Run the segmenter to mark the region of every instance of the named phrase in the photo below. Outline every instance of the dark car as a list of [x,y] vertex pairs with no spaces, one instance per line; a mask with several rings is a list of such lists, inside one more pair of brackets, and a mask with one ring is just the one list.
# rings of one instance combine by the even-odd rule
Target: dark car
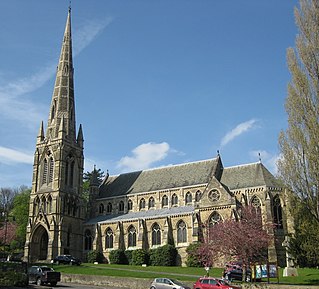
[[33,266],[29,268],[28,272],[29,282],[31,282],[35,283],[39,286],[45,284],[51,284],[51,286],[56,286],[57,282],[61,281],[61,276],[60,272],[56,272],[51,268],[47,266]]
[[152,283],[150,289],[189,289],[191,288],[186,285],[185,285],[179,281],[174,279],[168,278],[155,278]]
[[241,287],[234,286],[229,284],[226,280],[221,279],[212,277],[200,277],[193,286],[193,289],[240,289]]
[[[243,267],[242,263],[238,262],[233,262],[231,263],[227,263],[224,270],[223,275],[223,277],[227,280],[231,281],[236,280],[242,281],[243,279]],[[249,268],[247,268],[244,281],[249,282],[251,281],[251,269]]]
[[79,265],[81,264],[81,260],[77,258],[70,255],[59,255],[54,258],[54,263],[59,264],[64,264],[75,265]]

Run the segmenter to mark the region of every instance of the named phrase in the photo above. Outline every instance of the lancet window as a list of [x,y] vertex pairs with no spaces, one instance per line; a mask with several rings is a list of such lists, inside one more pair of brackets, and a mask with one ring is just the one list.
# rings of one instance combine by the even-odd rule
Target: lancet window
[[187,242],[187,230],[185,222],[181,220],[177,225],[177,243],[183,243]]
[[84,248],[86,251],[91,250],[92,250],[93,238],[90,230],[86,230],[85,232],[84,239]]
[[107,228],[105,232],[105,248],[109,248],[107,249],[113,248],[113,241],[114,237],[113,232],[111,228]]
[[178,204],[178,196],[174,193],[172,197],[172,206],[177,206]]
[[155,223],[152,228],[152,246],[162,245],[161,244],[161,233],[160,226],[156,223]]
[[283,227],[282,212],[282,208],[280,199],[278,195],[276,195],[273,199],[273,215],[274,223],[277,229],[282,229]]
[[128,247],[135,247],[136,245],[136,230],[134,226],[130,226],[128,230]]
[[191,192],[187,192],[186,196],[185,197],[185,204],[187,204],[187,205],[192,203],[192,196]]
[[143,198],[140,200],[139,207],[140,210],[145,209],[145,199]]
[[167,207],[168,205],[168,199],[167,195],[164,195],[162,198],[162,207]]
[[153,197],[151,197],[150,196],[149,201],[148,207],[150,208],[154,208],[155,206],[155,201]]

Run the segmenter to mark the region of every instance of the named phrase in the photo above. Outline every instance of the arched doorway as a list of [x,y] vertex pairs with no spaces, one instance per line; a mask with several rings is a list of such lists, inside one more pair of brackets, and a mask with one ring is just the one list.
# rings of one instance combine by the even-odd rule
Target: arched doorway
[[32,239],[30,245],[30,259],[33,260],[44,260],[48,259],[48,241],[49,239],[47,231],[42,225],[39,225],[35,230],[33,234]]

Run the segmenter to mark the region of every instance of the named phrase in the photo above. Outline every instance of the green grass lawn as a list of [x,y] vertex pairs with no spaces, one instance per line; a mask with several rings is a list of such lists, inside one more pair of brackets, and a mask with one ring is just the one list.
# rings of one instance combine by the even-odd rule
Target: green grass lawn
[[[204,276],[206,272],[204,268],[182,267],[170,267],[150,266],[146,267],[127,265],[103,264],[96,265],[88,263],[85,263],[80,266],[58,265],[53,265],[54,270],[64,273],[76,274],[97,275],[142,278],[147,278],[152,279],[158,277],[169,277],[181,280],[182,281],[195,281],[199,276]],[[283,284],[314,285],[319,285],[319,269],[303,268],[299,268],[298,271],[299,276],[295,277],[283,277],[283,269],[279,269],[279,283]],[[214,268],[210,270],[210,276],[218,277],[222,277],[222,269],[218,268]],[[270,283],[276,283],[277,279],[270,278]],[[262,282],[267,282],[267,279],[263,279]]]

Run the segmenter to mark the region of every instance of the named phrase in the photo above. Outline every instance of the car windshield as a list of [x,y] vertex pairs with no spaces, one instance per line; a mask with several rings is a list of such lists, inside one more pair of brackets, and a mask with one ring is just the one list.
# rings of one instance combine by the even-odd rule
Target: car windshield
[[183,285],[180,281],[173,279],[169,279],[175,284],[180,286],[184,286]]
[[42,271],[51,271],[52,269],[48,267],[41,267]]

